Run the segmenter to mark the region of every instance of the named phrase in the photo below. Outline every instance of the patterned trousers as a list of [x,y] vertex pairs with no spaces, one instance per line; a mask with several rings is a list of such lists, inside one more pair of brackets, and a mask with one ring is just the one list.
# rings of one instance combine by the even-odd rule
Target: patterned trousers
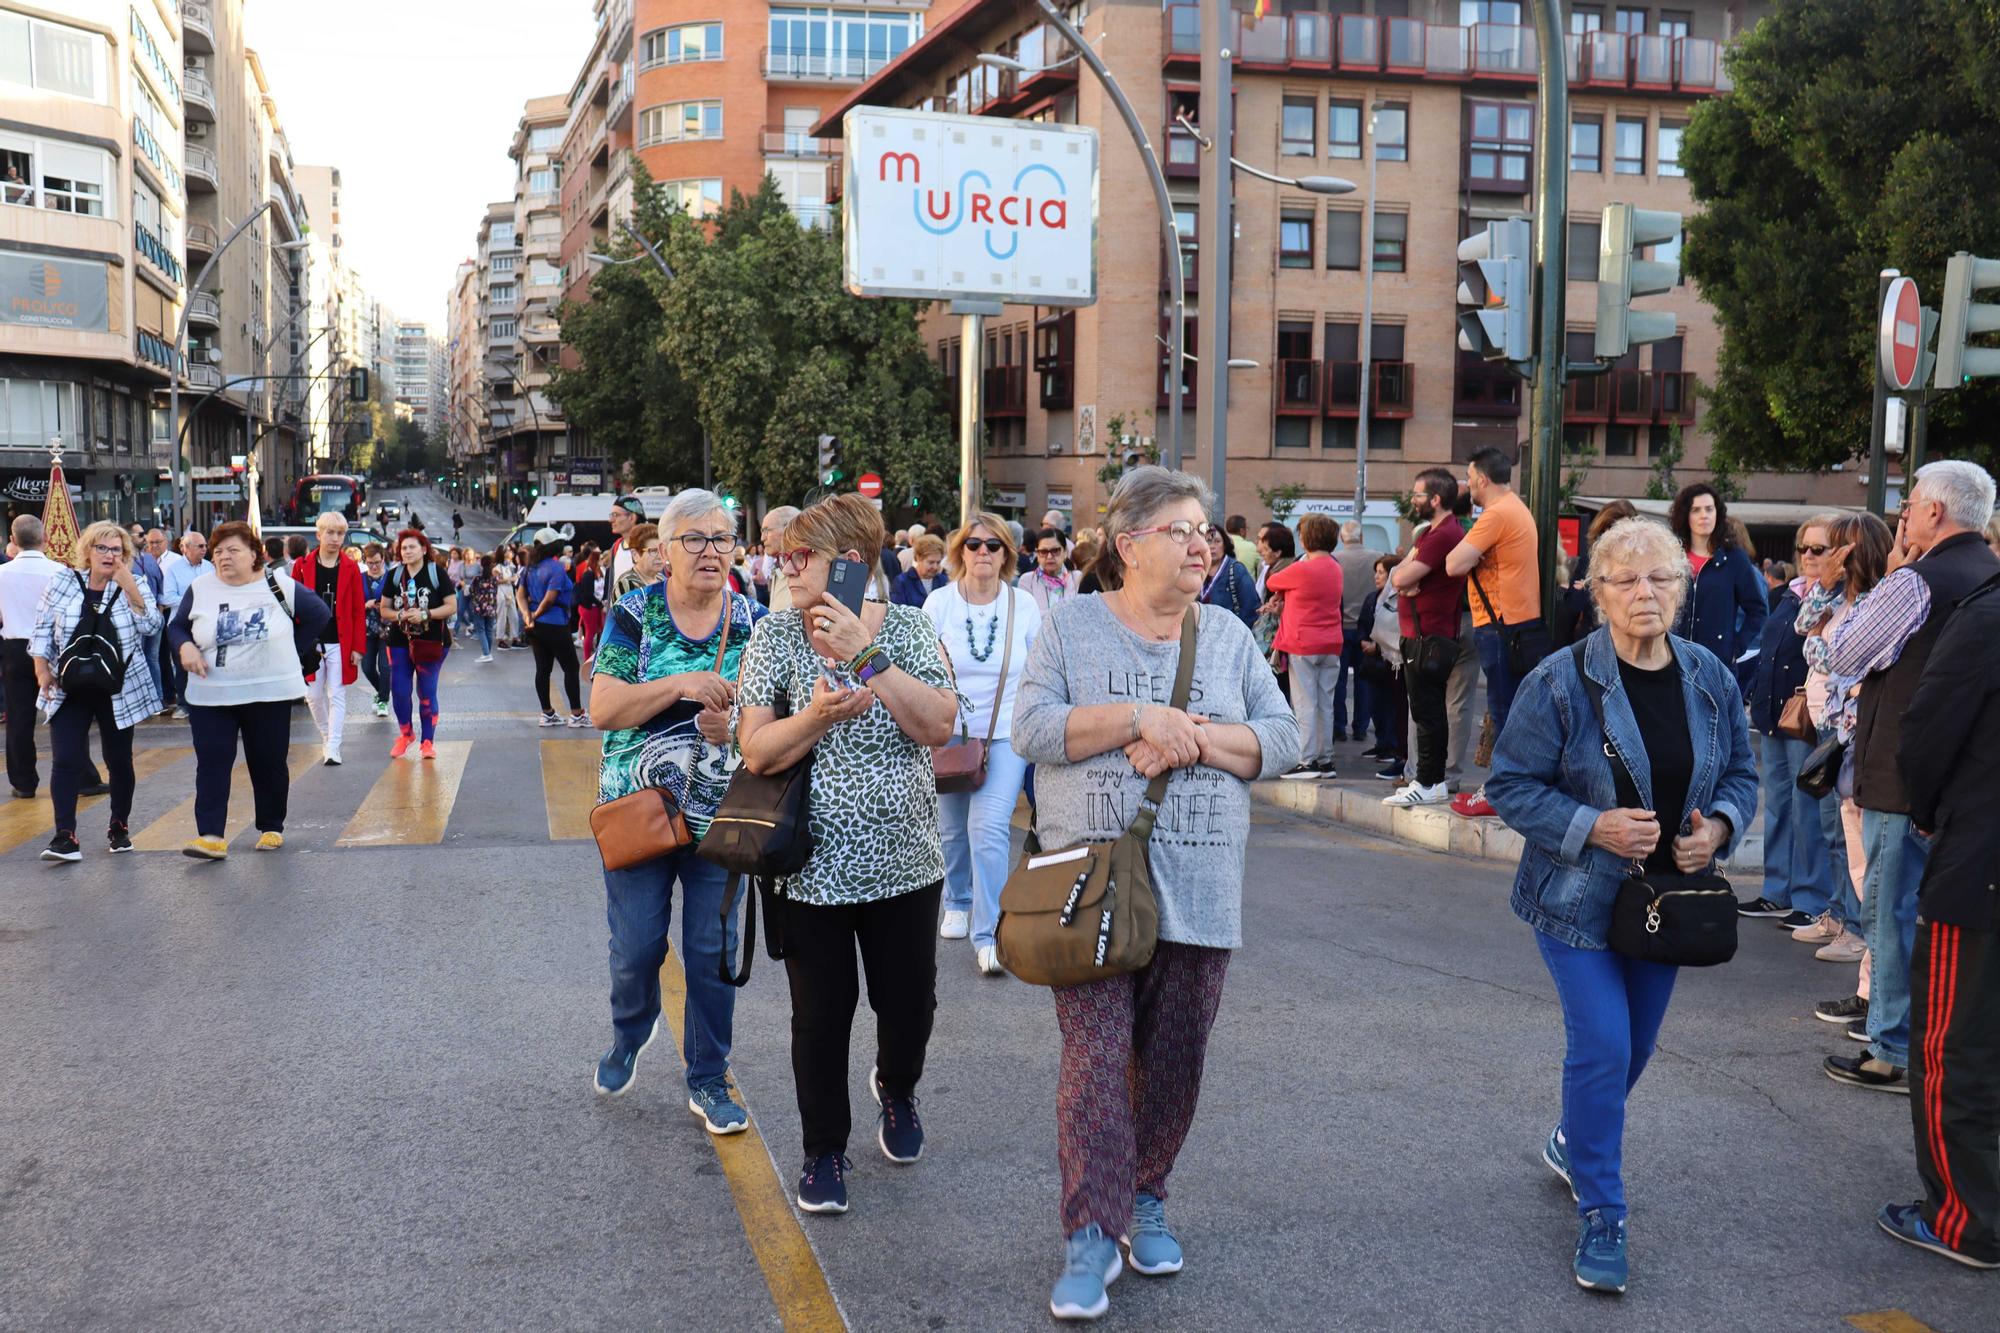
[[1138,972],[1053,991],[1063,1042],[1057,1091],[1058,1147],[1062,1183],[1061,1226],[1065,1237],[1094,1222],[1113,1238],[1128,1231],[1136,1191],[1167,1198],[1166,1182],[1191,1125],[1198,1098],[1208,1038],[1219,1004],[1231,951],[1161,941],[1149,966]]

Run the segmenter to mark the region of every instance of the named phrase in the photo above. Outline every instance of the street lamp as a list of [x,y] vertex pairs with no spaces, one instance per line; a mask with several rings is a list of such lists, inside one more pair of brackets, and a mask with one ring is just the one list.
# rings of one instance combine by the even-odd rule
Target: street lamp
[[[1340,177],[1313,175],[1286,177],[1264,171],[1232,155],[1228,160],[1232,167],[1247,174],[1278,185],[1298,188],[1317,195],[1336,196],[1354,192],[1357,188],[1356,183]],[[1178,124],[1195,139],[1204,151],[1212,149],[1212,141],[1181,111],[1176,118]]]

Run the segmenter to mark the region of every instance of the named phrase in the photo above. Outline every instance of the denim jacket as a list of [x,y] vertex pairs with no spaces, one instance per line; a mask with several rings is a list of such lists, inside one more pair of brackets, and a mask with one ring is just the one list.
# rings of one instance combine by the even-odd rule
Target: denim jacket
[[[1540,931],[1575,948],[1605,948],[1613,902],[1629,865],[1587,841],[1598,813],[1618,806],[1610,758],[1572,654],[1563,650],[1544,660],[1523,682],[1496,748],[1485,794],[1501,817],[1526,840],[1512,895],[1514,913]],[[1719,855],[1749,828],[1759,801],[1758,775],[1750,752],[1744,708],[1733,672],[1708,650],[1677,637],[1668,639],[1681,672],[1694,756],[1688,808],[1661,819],[1663,838],[1685,831],[1691,809],[1725,817],[1732,832]],[[1643,801],[1651,802],[1650,769],[1635,715],[1622,684],[1609,630],[1601,627],[1585,640],[1585,673],[1602,685],[1605,723],[1618,750],[1637,768],[1632,776]]]

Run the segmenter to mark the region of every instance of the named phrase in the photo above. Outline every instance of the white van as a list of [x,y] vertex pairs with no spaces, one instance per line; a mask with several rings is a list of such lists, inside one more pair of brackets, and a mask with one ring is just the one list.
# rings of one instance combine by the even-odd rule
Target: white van
[[[544,495],[536,499],[525,521],[508,535],[507,542],[517,544],[531,544],[535,532],[544,527],[551,527],[564,532],[578,546],[587,541],[594,542],[601,548],[608,548],[613,539],[609,515],[620,493],[605,492],[591,495],[569,494]],[[631,492],[643,502],[648,520],[656,522],[663,514],[670,496],[669,488],[663,486],[640,487]]]

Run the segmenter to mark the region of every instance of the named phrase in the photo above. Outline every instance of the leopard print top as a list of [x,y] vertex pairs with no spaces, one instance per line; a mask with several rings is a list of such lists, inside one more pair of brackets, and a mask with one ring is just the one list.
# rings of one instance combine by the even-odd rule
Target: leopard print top
[[[780,882],[785,895],[816,906],[850,905],[895,897],[941,881],[944,876],[936,787],[929,749],[908,737],[880,702],[860,717],[837,725],[821,739],[813,751],[809,815],[814,851],[802,874]],[[824,674],[843,687],[856,683],[825,662],[808,644],[799,610],[772,613],[758,623],[743,654],[738,700],[742,707],[773,708],[781,695],[794,712],[810,700],[815,680]],[[899,669],[929,686],[956,690],[935,629],[920,610],[891,605],[876,640]]]

